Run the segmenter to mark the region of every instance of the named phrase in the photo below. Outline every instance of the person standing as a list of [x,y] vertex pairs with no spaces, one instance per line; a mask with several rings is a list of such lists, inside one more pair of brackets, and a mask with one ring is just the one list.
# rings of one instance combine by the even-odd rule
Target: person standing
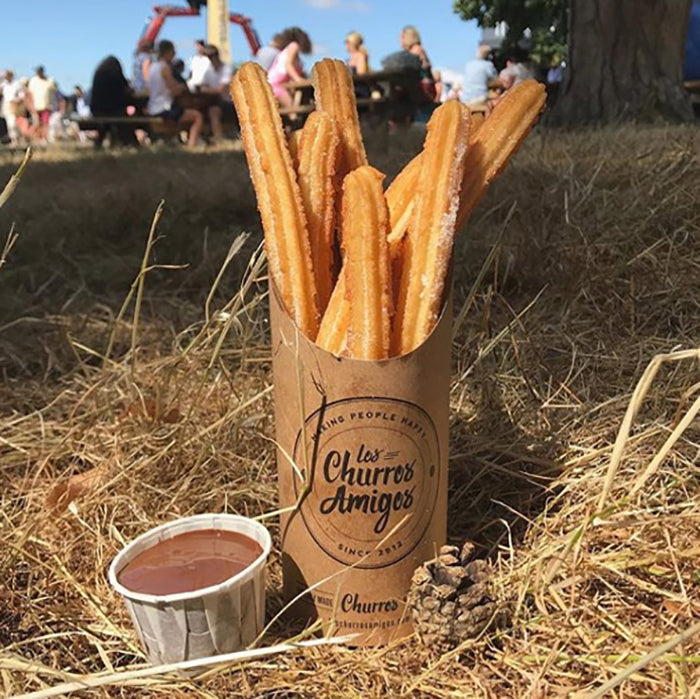
[[558,55],[552,58],[546,77],[547,102],[549,106],[556,102],[560,92],[564,74],[564,67],[563,62]]
[[19,139],[19,132],[17,124],[17,117],[21,115],[23,104],[23,97],[24,89],[21,82],[15,78],[13,70],[7,70],[5,74],[5,79],[2,85],[2,115],[5,120],[11,145],[16,145]]
[[66,139],[67,134],[65,120],[67,116],[67,101],[54,78],[49,78],[51,86],[50,109],[50,115],[47,127],[47,143],[54,143]]
[[171,64],[175,56],[174,44],[168,40],[162,40],[158,46],[158,62],[152,66],[148,79],[149,97],[147,111],[150,115],[158,116],[166,120],[176,122],[178,126],[189,127],[188,146],[193,148],[197,143],[203,121],[202,113],[195,109],[185,109],[176,102],[177,97],[187,92],[187,86],[180,83],[174,78]]
[[498,73],[492,61],[489,59],[490,47],[485,44],[481,44],[477,50],[475,58],[467,62],[464,73],[464,80],[462,86],[462,99],[466,104],[477,106],[486,104],[489,94],[489,83],[497,78]]
[[34,107],[34,111],[33,118],[36,118],[35,128],[38,141],[45,142],[47,137],[48,125],[51,112],[52,88],[52,82],[46,76],[44,66],[38,66],[35,71],[35,75],[29,80],[29,92],[31,93]]

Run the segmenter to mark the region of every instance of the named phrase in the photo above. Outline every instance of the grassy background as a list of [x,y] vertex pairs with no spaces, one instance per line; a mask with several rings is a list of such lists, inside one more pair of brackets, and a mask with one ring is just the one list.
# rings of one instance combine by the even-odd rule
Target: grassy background
[[[497,181],[457,242],[456,255],[450,478],[450,541],[471,538],[494,565],[494,592],[512,615],[509,629],[467,642],[451,655],[438,657],[415,637],[380,651],[313,650],[224,672],[197,684],[165,679],[153,685],[105,689],[111,696],[470,696],[565,696],[600,686],[698,618],[698,464],[700,429],[696,417],[645,484],[639,477],[696,399],[700,380],[698,358],[664,362],[634,423],[608,498],[599,506],[616,434],[643,369],[656,354],[697,348],[700,335],[698,282],[700,270],[698,135],[696,129],[649,127],[571,133],[537,132]],[[35,156],[10,203],[0,210],[0,235],[15,221],[19,238],[0,276],[0,511],[1,677],[7,695],[57,683],[63,676],[121,668],[143,660],[123,607],[106,583],[106,566],[125,540],[173,517],[214,510],[256,514],[276,509],[264,279],[248,265],[260,242],[260,229],[242,152],[231,149],[192,154],[166,149],[137,153],[46,152]],[[691,696],[700,691],[700,643],[685,642],[633,674],[613,690],[621,697]],[[153,212],[162,198],[166,204],[149,264],[184,267],[149,271],[136,327],[132,305],[121,319],[117,313],[139,269]],[[419,133],[390,139],[370,138],[371,162],[392,176],[420,145]],[[95,467],[98,471],[71,507],[46,508],[47,495]],[[231,243],[244,231],[252,234],[227,266],[205,312],[205,302]],[[275,554],[270,565],[269,617],[281,607],[279,559]],[[463,306],[484,260],[497,240],[497,254],[468,309]],[[20,155],[0,159],[0,182],[16,170]],[[278,622],[266,642],[300,631]],[[237,295],[245,278],[247,294]]]

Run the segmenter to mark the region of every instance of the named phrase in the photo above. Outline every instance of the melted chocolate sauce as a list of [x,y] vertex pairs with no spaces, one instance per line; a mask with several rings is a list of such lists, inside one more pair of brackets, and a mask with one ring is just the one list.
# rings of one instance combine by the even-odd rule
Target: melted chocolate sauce
[[117,576],[120,583],[129,590],[143,594],[165,595],[193,591],[221,583],[247,568],[262,552],[262,547],[254,540],[240,533],[215,529],[204,529],[187,532],[162,541],[139,554],[124,567]]

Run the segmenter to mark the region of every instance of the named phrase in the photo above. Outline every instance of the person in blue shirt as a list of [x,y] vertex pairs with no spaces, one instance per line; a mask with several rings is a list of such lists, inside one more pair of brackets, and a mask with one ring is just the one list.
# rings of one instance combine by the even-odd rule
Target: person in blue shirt
[[477,50],[476,57],[466,64],[461,96],[462,101],[468,104],[475,105],[486,104],[489,94],[488,83],[499,75],[494,65],[488,58],[490,51],[490,47],[485,44],[481,44]]

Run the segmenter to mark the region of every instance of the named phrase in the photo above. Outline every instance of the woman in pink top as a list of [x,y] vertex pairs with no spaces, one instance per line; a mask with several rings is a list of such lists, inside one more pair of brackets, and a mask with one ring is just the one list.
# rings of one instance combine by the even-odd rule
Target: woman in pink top
[[268,79],[275,95],[282,107],[292,107],[292,97],[283,84],[287,82],[301,80],[305,77],[300,57],[300,54],[310,54],[312,50],[311,41],[307,33],[297,27],[293,27],[286,30],[281,34],[289,41],[276,57],[268,72]]

